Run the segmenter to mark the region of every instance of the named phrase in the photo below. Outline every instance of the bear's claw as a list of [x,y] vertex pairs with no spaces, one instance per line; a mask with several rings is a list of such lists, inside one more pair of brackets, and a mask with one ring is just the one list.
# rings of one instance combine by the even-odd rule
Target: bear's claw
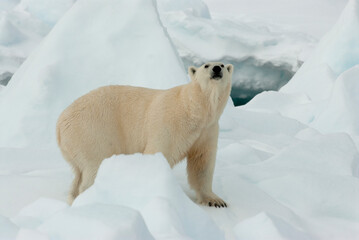
[[227,207],[227,206],[226,202],[222,200],[222,199],[218,197],[213,194],[215,196],[206,197],[202,197],[198,202],[203,205],[207,205],[206,206],[219,208],[224,207],[222,208]]

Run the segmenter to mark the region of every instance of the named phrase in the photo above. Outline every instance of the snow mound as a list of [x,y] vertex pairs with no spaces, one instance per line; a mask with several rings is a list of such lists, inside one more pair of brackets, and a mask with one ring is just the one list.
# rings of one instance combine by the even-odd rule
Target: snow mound
[[16,11],[23,12],[27,12],[38,19],[47,24],[53,26],[74,3],[77,0],[48,0],[44,1],[34,0],[21,0],[15,8]]
[[306,61],[303,66],[294,76],[289,83],[284,86],[280,89],[280,92],[290,94],[299,94],[297,93],[306,94],[312,101],[319,101],[327,99],[331,95],[335,80],[338,77],[328,65],[324,63],[309,65]]
[[313,56],[304,63],[288,84],[281,88],[279,93],[264,93],[259,95],[248,104],[244,109],[265,109],[268,111],[276,111],[285,116],[297,119],[324,132],[339,132],[344,131],[350,134],[356,135],[359,133],[358,108],[353,106],[358,105],[358,99],[355,94],[358,90],[358,85],[355,80],[358,78],[359,50],[357,43],[359,40],[359,0],[350,0],[342,13],[340,18],[333,28],[320,42]]
[[103,85],[115,84],[134,85],[155,88],[167,88],[186,83],[187,77],[182,64],[159,19],[157,11],[152,1],[138,0],[129,3],[121,1],[111,0],[104,4],[94,0],[88,1],[78,1],[59,22],[44,40],[39,48],[30,56],[13,77],[8,86],[0,95],[0,115],[5,117],[0,118],[0,131],[5,134],[0,135],[0,146],[21,146],[33,144],[38,145],[55,143],[54,131],[57,118],[63,109],[77,98],[93,89]]
[[1,16],[3,17],[0,16],[0,45],[4,45],[15,44],[25,37],[12,23],[8,20],[6,15]]
[[62,201],[50,199],[41,198],[28,205],[22,209],[17,216],[12,219],[17,225],[23,228],[37,228],[41,224],[48,218],[60,211],[65,209],[69,206]]
[[205,0],[211,12],[221,15],[227,16],[229,15],[242,16],[249,20],[255,20],[272,24],[279,25],[288,29],[301,32],[320,38],[333,26],[340,15],[340,13],[348,1],[338,0],[331,0],[329,5],[327,0],[318,0],[314,1],[310,0],[303,0],[299,1],[295,0],[273,0],[269,1],[263,0],[224,0],[220,1],[216,0]]
[[359,102],[359,80],[358,82],[359,74],[359,63],[345,72],[339,76],[335,83],[333,87],[332,93],[329,99],[325,108],[313,122],[313,126],[325,132],[336,131],[340,132],[341,131],[352,133],[359,136],[359,108],[358,110]]
[[23,229],[20,229],[16,237],[16,240],[50,240],[50,238],[45,234],[43,234],[35,230],[26,228],[21,228]]
[[[71,170],[69,166],[64,160],[59,150],[57,149],[10,148],[8,149],[0,148],[0,214],[7,216],[14,216],[23,208],[41,198],[54,198],[62,201],[66,201],[66,195],[71,182]],[[39,219],[39,215],[28,214],[28,211],[18,220],[27,224],[31,220]],[[55,202],[50,205],[56,205],[59,203]],[[26,193],[27,197],[20,197]],[[38,206],[43,201],[39,200]],[[44,207],[45,210],[51,207]],[[31,211],[35,212],[36,210]]]
[[0,239],[9,240],[14,240],[18,232],[19,228],[7,218],[0,215]]
[[184,193],[177,183],[165,158],[160,154],[147,156],[140,154],[126,156],[115,156],[104,161],[101,165],[96,178],[94,185],[76,199],[73,204],[74,207],[97,203],[123,206],[135,209],[141,213],[149,230],[156,239],[166,236],[170,236],[179,239],[183,238],[198,239],[222,239],[223,237],[221,232],[208,216],[191,201]]
[[[316,89],[317,94],[321,92],[323,86],[321,81],[317,81],[318,76],[315,73],[315,68],[325,65],[330,73],[323,76],[328,75],[336,77],[346,70],[359,63],[359,49],[357,46],[359,39],[359,2],[356,0],[350,0],[341,15],[339,19],[332,29],[323,38],[318,45],[312,57],[307,61],[303,65],[298,71],[297,73],[289,83],[280,90],[287,93],[298,92],[306,92],[308,88]],[[313,76],[310,76],[307,72],[314,72]],[[315,93],[313,94],[308,94],[311,98]]]
[[182,1],[174,0],[158,0],[157,3],[159,12],[163,13],[164,12],[181,12],[187,15],[204,18],[211,18],[209,10],[206,4],[201,0],[180,0]]
[[[295,228],[283,220],[279,218],[263,212],[236,225],[234,229],[235,234],[238,239],[255,240],[264,240],[262,239],[271,240],[307,240],[311,239],[307,234]],[[260,230],[256,231],[252,230],[258,226],[261,226]]]
[[152,240],[153,238],[146,227],[143,219],[137,211],[124,207],[98,203],[84,206],[69,208],[57,214],[50,218],[38,228],[41,233],[46,233],[51,239],[68,240],[86,239],[91,240],[100,239],[113,240],[117,239]]
[[[227,226],[241,226],[242,220],[249,219],[264,211],[267,215],[275,216],[283,220],[283,225],[276,222],[264,227],[261,218],[257,218],[251,223],[240,228],[238,238],[249,239],[262,239],[259,232],[265,232],[274,239],[279,235],[278,239],[294,239],[306,236],[310,239],[355,239],[358,233],[357,222],[359,218],[359,210],[355,205],[359,198],[358,192],[352,190],[358,187],[359,161],[358,151],[351,137],[344,133],[328,134],[324,135],[292,119],[284,117],[274,112],[263,112],[238,109],[234,116],[237,121],[238,127],[230,132],[222,132],[220,142],[214,179],[214,191],[225,198],[233,206],[241,206],[240,209],[232,208],[230,213],[237,216],[237,221],[222,225]],[[211,216],[221,226],[222,217],[215,213]],[[238,228],[234,227],[235,236]],[[234,144],[230,139],[236,139]]]
[[[318,227],[314,230],[310,230],[307,225],[298,224],[282,216],[276,215],[296,228],[308,232],[310,237],[316,239],[356,239],[358,235],[358,226],[359,210],[355,205],[359,198],[358,191],[353,191],[358,187],[359,165],[358,143],[359,125],[359,100],[357,94],[359,90],[358,80],[359,74],[359,54],[357,46],[359,34],[359,21],[358,0],[350,0],[337,23],[333,28],[320,42],[318,48],[313,56],[306,61],[290,82],[278,92],[265,92],[257,96],[241,109],[259,114],[279,115],[283,118],[289,118],[297,120],[314,128],[304,128],[295,134],[295,140],[279,151],[273,151],[274,155],[261,163],[260,173],[245,174],[252,182],[256,182],[260,188],[283,205],[293,208],[298,216],[310,216],[310,222]],[[248,235],[242,227],[238,233],[255,239],[260,236],[255,234]],[[278,238],[289,239],[281,234]]]
[[62,201],[42,198],[25,207],[12,219],[13,223],[4,217],[0,217],[0,235],[13,236],[17,233],[19,239],[57,239],[61,240],[94,239],[196,239],[224,239],[223,233],[205,212],[189,199],[178,184],[163,154],[149,155],[136,154],[115,156],[105,160],[101,165],[94,184],[77,198],[71,207]]
[[32,51],[37,47],[44,36],[48,33],[55,23],[71,6],[73,1],[69,0],[34,1],[32,0],[2,0],[0,3],[0,84],[6,85],[14,73],[20,66]]

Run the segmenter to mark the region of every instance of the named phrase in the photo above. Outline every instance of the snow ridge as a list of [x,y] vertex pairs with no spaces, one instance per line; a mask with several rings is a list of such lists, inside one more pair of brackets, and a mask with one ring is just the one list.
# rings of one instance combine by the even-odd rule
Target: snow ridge
[[[0,135],[0,146],[18,146],[55,144],[55,126],[57,118],[63,109],[80,96],[100,86],[114,84],[131,85],[155,88],[170,88],[187,82],[187,76],[169,38],[161,25],[157,11],[152,1],[136,0],[129,4],[121,1],[109,0],[106,5],[94,0],[87,1],[83,0],[77,2],[58,23],[46,37],[39,48],[30,56],[15,74],[9,84],[0,95],[0,115],[5,117],[0,118],[0,131],[6,133]],[[142,4],[144,9],[138,9]],[[93,17],[93,11],[98,13]]]

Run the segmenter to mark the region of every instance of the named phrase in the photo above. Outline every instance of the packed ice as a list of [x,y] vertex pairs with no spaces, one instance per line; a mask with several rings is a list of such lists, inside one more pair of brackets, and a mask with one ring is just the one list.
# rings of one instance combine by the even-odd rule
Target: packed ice
[[177,1],[173,0],[159,1],[160,16],[185,66],[198,65],[211,61],[231,62],[236,70],[233,77],[233,86],[231,95],[236,105],[244,104],[255,95],[264,90],[277,90],[287,83],[306,58],[316,42],[315,38],[308,34],[282,28],[274,24],[260,22],[239,16],[233,17],[221,16],[211,17],[206,6],[202,1],[191,1],[191,7],[184,3],[179,8]]
[[51,0],[47,1],[25,0],[2,0],[0,4],[0,85],[6,85],[14,73],[29,55],[32,51],[48,33],[54,25],[72,5],[75,0]]

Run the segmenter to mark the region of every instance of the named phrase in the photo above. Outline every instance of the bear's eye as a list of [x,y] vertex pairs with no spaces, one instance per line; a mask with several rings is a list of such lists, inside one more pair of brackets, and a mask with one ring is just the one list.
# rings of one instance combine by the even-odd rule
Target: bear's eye
[[223,68],[224,66],[222,63],[221,67]]
[[209,67],[209,66],[208,64],[203,67],[207,68]]

